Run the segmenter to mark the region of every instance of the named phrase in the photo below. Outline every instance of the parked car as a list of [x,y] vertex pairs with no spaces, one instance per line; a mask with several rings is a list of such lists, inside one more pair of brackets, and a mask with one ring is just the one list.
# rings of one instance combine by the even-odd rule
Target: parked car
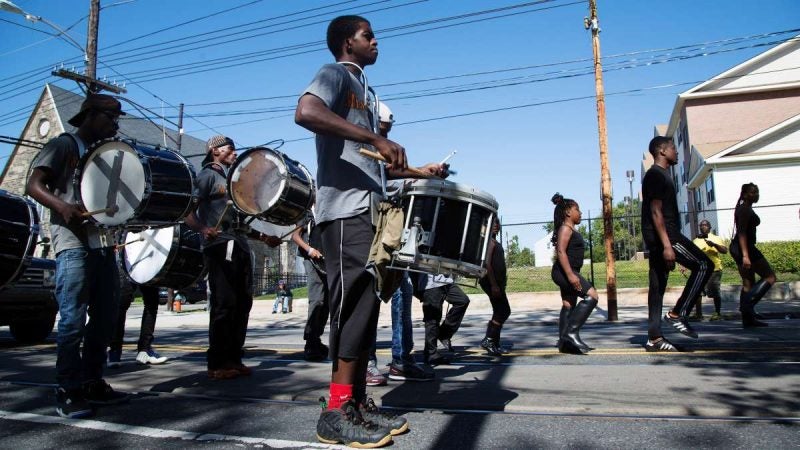
[[58,306],[55,297],[55,274],[56,266],[54,260],[38,258],[32,258],[31,263],[19,278],[14,282],[0,288],[0,326],[9,326],[12,336],[18,341],[24,343],[36,343],[45,340],[52,332],[58,310]]
[[[207,300],[207,283],[205,279],[202,279],[194,285],[187,288],[174,290],[174,299],[179,300],[183,304],[187,303],[192,304]],[[164,305],[168,302],[168,292],[167,288],[159,288],[159,304]]]

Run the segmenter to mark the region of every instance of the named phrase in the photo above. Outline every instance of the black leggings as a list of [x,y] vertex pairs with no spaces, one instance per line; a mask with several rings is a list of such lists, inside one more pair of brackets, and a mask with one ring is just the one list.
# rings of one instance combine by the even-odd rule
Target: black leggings
[[482,277],[479,282],[480,285],[483,290],[489,297],[493,312],[491,320],[501,325],[507,320],[510,315],[510,304],[504,287],[501,287],[501,294],[498,296],[493,296],[491,292],[491,286],[489,281]]

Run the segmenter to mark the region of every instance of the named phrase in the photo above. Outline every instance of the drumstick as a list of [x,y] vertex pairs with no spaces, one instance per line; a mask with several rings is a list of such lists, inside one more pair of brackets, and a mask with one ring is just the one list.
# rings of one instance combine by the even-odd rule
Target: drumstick
[[[380,153],[371,151],[364,148],[359,149],[360,154],[361,154],[380,161],[386,162],[386,160]],[[410,172],[421,177],[425,178],[429,178],[438,177],[425,171],[409,166],[408,169]]]
[[88,211],[81,214],[82,217],[89,217],[98,214],[104,213],[113,214],[119,211],[119,207],[116,205],[112,206],[114,207],[110,207],[96,210],[92,211]]
[[228,200],[224,209],[215,227],[214,228],[218,230],[224,217],[227,212],[228,208],[233,204],[233,200]]
[[444,158],[440,163],[440,164],[444,164],[452,157],[457,153],[457,150],[454,150]]
[[138,242],[145,240],[145,238],[143,237],[138,237],[140,238],[131,241],[116,245],[115,248],[117,248],[117,249],[125,247],[125,246],[133,243]]

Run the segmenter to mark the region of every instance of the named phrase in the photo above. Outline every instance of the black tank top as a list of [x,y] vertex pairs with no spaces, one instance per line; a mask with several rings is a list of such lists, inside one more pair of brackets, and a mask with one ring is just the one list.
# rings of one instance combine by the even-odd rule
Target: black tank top
[[567,245],[566,251],[570,267],[574,269],[580,269],[583,264],[585,246],[585,242],[581,234],[576,230],[574,230]]
[[754,246],[756,243],[756,230],[760,223],[760,218],[751,207],[748,207],[743,204],[738,204],[735,209],[735,219],[743,216],[749,214],[747,229],[745,230],[739,230],[737,225],[736,235],[732,243],[738,246],[738,236],[743,233],[747,239],[748,246]]

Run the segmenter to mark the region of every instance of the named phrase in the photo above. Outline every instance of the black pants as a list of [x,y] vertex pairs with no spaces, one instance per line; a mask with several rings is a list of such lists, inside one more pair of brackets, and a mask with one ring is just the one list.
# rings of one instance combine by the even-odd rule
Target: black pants
[[[682,317],[686,317],[691,309],[695,300],[708,281],[713,271],[714,266],[710,259],[690,240],[682,235],[671,242],[676,258],[676,263],[686,267],[691,273],[682,292],[673,309],[675,313]],[[663,249],[658,243],[648,242],[649,254],[648,328],[648,338],[654,339],[662,336],[661,329],[661,323],[663,304],[663,298],[666,288],[669,273],[663,258]]]
[[[423,320],[425,324],[426,340],[425,353],[433,353],[436,347],[428,348],[435,344],[436,339],[451,339],[458,329],[466,312],[470,300],[456,284],[450,284],[423,291],[422,297]],[[442,317],[444,300],[451,304],[443,322],[439,323]]]
[[[154,331],[159,304],[158,291],[158,287],[142,286],[138,286],[141,292],[143,297],[144,308],[141,322],[139,338],[137,346],[138,352],[150,350],[154,337]],[[133,300],[132,293],[121,300],[118,317],[115,326],[115,330],[109,345],[110,350],[121,351],[123,345],[126,317],[127,312]]]
[[211,293],[209,301],[209,348],[207,354],[207,364],[209,371],[241,364],[250,311],[253,303],[252,288],[252,261],[249,249],[237,243],[233,245],[230,261],[226,259],[227,244],[218,244],[204,249],[205,263],[209,273],[208,280]]
[[306,349],[317,349],[321,343],[321,337],[328,319],[329,313],[329,300],[327,282],[327,276],[320,271],[308,260],[304,260],[303,264],[305,268],[308,280],[308,313],[306,325],[304,331],[304,339],[306,342]]
[[326,269],[330,312],[330,355],[336,365],[338,359],[357,359],[362,353],[366,352],[375,340],[379,309],[379,302],[375,289],[375,278],[365,269],[375,231],[368,212],[353,217],[326,222],[319,224]]

